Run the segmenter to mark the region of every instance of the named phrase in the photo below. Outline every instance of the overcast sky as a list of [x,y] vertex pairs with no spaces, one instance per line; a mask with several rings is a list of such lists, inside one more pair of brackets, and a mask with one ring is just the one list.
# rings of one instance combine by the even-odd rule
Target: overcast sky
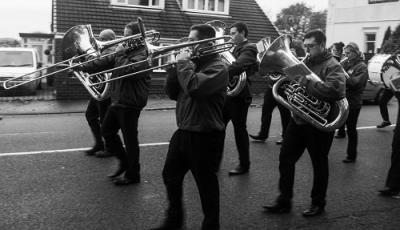
[[[0,38],[10,37],[13,38],[19,38],[19,33],[25,33],[39,32],[50,33],[51,16],[51,0],[0,0]],[[303,2],[315,11],[326,9],[328,5],[328,0],[256,0],[264,11],[267,14],[271,21],[275,21],[276,15],[280,12],[282,8],[285,8],[294,3]]]

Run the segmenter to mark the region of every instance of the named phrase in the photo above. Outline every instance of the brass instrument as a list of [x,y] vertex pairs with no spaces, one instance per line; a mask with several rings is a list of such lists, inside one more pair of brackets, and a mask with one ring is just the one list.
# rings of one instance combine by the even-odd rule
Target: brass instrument
[[[96,40],[92,31],[91,25],[78,25],[69,29],[64,36],[62,41],[63,59],[66,59],[49,67],[42,68],[30,73],[15,77],[2,82],[5,89],[10,89],[47,77],[52,76],[63,71],[72,70],[76,67],[96,60],[114,54],[114,52],[104,55],[99,54],[104,50],[117,44],[122,45],[130,49],[135,49],[144,43],[143,33],[144,33],[155,42],[159,37],[159,33],[153,30],[113,40],[109,41],[100,41]],[[101,84],[94,86],[91,84],[105,81],[110,78],[110,74],[101,74],[89,75],[88,73],[81,71],[73,71],[73,73],[89,92],[91,96],[97,100],[102,100],[108,97],[109,84]],[[33,75],[38,72],[46,71],[55,67],[62,68],[53,72],[42,75],[32,79],[26,80],[25,76]],[[142,20],[138,18],[139,24],[142,24]]]
[[[271,43],[270,37],[266,37],[261,39],[256,43],[256,45],[258,53],[257,58],[259,63],[261,63],[263,57]],[[263,76],[264,78],[268,78],[275,82],[280,79],[283,75],[279,73],[275,72],[271,72]]]
[[[232,79],[229,83],[227,89],[227,96],[233,97],[237,95],[242,91],[246,84],[247,76],[246,72],[244,71],[237,77],[239,78],[233,78],[229,77]],[[216,32],[216,37],[222,37],[224,34],[226,27],[225,23],[221,21],[217,20],[216,20],[205,23],[213,27]],[[222,58],[227,64],[231,65],[236,59],[233,55],[229,50],[224,51],[220,53],[220,54]],[[217,44],[222,44],[221,41],[217,41]]]
[[[294,114],[300,117],[305,121],[309,123],[316,128],[323,131],[333,131],[341,126],[347,118],[348,114],[348,103],[345,98],[332,103],[320,100],[311,95],[295,80],[290,81],[287,77],[282,77],[273,85],[273,94],[275,99]],[[260,67],[260,74],[267,74],[270,72],[277,72],[291,76],[291,74],[303,76],[306,76],[313,81],[321,81],[319,77],[293,55],[289,48],[290,39],[285,34],[279,37],[272,43],[263,56]],[[293,73],[286,68],[293,67],[296,69]]]
[[[215,38],[210,38],[192,42],[182,42],[184,43],[168,46],[164,46],[162,47],[156,46],[146,43],[148,53],[148,57],[144,60],[107,70],[91,74],[89,77],[94,76],[98,74],[103,74],[117,69],[124,68],[131,66],[139,65],[145,63],[154,63],[154,61],[168,56],[175,55],[184,50],[188,49],[192,54],[191,59],[198,58],[212,54],[220,53],[222,55],[233,47],[233,42],[226,42],[226,40],[230,39],[230,36],[225,36],[219,32],[221,29],[216,26],[212,27],[217,31]],[[169,62],[169,63],[153,66],[146,69],[130,73],[110,79],[96,83],[90,84],[90,86],[94,86],[132,76],[151,71],[156,69],[165,68],[172,65],[177,62]],[[207,44],[211,42],[216,44],[201,48],[197,48],[201,44]],[[227,60],[229,55],[224,55]],[[192,52],[195,48],[197,53]],[[228,90],[227,94],[230,94],[230,90]]]

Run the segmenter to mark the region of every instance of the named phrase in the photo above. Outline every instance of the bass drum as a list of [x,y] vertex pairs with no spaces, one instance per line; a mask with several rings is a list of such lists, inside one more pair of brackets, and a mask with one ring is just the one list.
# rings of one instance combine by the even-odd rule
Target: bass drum
[[385,87],[393,90],[394,91],[400,91],[400,65],[399,58],[390,54],[377,54],[371,58],[368,63],[368,71],[369,77],[372,82],[378,83],[382,83]]

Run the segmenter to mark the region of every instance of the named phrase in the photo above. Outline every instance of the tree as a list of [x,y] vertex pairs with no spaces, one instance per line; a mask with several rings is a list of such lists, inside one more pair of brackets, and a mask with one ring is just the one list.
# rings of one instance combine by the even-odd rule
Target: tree
[[[400,48],[400,23],[391,34],[390,31],[390,27],[386,30],[383,42],[383,44],[380,50],[380,53],[386,53],[390,54],[395,52],[399,50]],[[388,40],[387,38],[386,40],[387,36],[389,36]],[[389,34],[391,35],[387,35],[388,34]]]
[[285,34],[289,34],[295,39],[301,39],[306,31],[309,29],[309,23],[312,12],[310,7],[308,7],[303,3],[298,3],[291,5],[287,8],[282,9],[280,13],[277,15],[277,19],[275,25],[281,32]]
[[325,34],[326,24],[327,14],[327,10],[322,10],[324,11],[312,12],[310,19],[309,25],[309,29],[321,29]]
[[307,6],[303,3],[298,3],[291,5],[287,8],[282,9],[280,13],[277,16],[277,20],[275,21],[275,25],[281,33],[291,35],[295,39],[302,40],[304,35],[308,30],[313,29],[320,29],[325,32],[327,12],[327,10],[313,12],[311,8]]

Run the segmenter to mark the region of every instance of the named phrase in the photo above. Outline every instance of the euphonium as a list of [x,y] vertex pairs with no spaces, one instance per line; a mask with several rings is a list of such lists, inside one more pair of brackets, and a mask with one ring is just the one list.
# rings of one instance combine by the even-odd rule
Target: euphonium
[[[348,103],[345,98],[334,102],[328,102],[320,100],[311,95],[295,80],[289,81],[286,77],[282,77],[273,85],[273,94],[275,99],[294,114],[300,117],[305,121],[309,123],[316,128],[323,131],[333,131],[343,125],[347,118],[348,114]],[[290,39],[286,35],[282,35],[273,42],[263,56],[260,66],[260,74],[266,74],[270,72],[275,72],[284,73],[284,69],[289,67],[298,66],[299,70],[298,75],[304,76],[308,76],[315,81],[321,81],[319,77],[293,55],[289,48]]]
[[[238,78],[232,78],[231,82],[229,82],[227,90],[227,96],[233,97],[237,95],[242,91],[246,84],[247,77],[245,71],[240,74]],[[223,37],[226,26],[222,21],[215,20],[205,23],[213,27],[216,32],[216,37]],[[220,54],[221,56],[226,63],[231,64],[235,61],[236,61],[236,59],[231,52],[227,50],[228,51],[222,52]],[[217,43],[221,44],[225,41],[220,40],[215,42]]]

